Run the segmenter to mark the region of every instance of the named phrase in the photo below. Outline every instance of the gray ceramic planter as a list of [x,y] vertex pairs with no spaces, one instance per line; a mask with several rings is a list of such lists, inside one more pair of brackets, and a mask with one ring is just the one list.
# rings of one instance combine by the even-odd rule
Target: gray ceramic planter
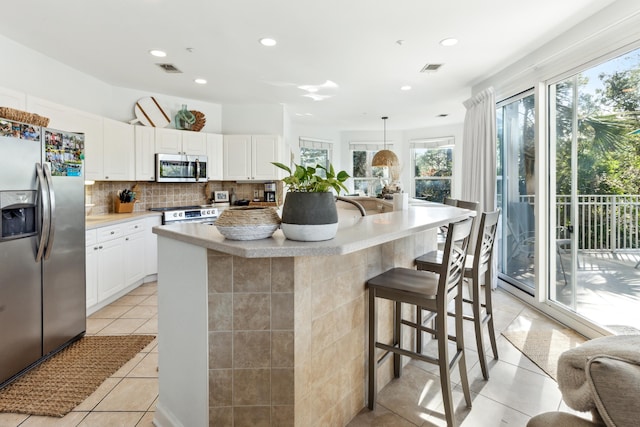
[[289,192],[286,197],[282,212],[282,219],[281,228],[284,234],[288,239],[302,241],[319,241],[331,239],[335,237],[338,227],[338,217],[335,202],[335,195],[331,192],[320,193],[310,192]]

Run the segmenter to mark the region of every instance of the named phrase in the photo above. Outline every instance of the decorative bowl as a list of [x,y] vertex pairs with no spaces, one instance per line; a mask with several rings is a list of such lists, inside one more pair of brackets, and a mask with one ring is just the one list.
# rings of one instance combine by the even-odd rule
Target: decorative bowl
[[232,240],[256,240],[270,237],[280,227],[280,218],[275,210],[269,207],[247,206],[241,207],[233,207],[225,209],[214,223],[218,231],[226,238]]

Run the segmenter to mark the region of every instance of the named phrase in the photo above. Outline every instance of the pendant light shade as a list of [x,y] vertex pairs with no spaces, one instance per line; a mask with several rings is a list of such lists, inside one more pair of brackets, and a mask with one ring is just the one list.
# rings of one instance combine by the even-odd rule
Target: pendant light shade
[[389,118],[385,116],[386,117],[381,117],[383,121],[384,125],[384,131],[383,135],[384,139],[384,143],[383,150],[378,151],[374,156],[372,160],[372,166],[378,166],[376,167],[384,166],[391,167],[399,165],[399,160],[395,153],[391,150],[387,150],[386,145],[386,120]]

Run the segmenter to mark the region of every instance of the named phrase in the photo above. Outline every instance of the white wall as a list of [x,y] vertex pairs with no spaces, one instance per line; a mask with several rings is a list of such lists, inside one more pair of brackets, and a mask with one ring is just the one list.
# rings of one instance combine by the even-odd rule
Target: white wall
[[227,134],[267,134],[284,135],[284,106],[279,104],[234,105],[225,103],[222,107],[222,133]]
[[150,93],[132,89],[111,86],[99,80],[4,37],[0,35],[0,52],[2,52],[2,66],[0,66],[0,86],[31,95],[59,104],[121,121],[128,121],[135,118],[133,108],[136,101],[143,96],[155,96],[172,119],[183,103],[190,109],[195,109],[204,113],[207,120],[204,132],[221,133],[221,105],[192,100],[155,93]]

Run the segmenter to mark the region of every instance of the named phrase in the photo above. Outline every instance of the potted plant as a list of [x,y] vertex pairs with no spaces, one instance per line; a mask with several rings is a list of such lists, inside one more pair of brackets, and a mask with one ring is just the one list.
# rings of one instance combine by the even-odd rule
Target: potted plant
[[281,163],[272,162],[273,165],[286,171],[290,175],[282,179],[288,189],[288,191],[282,211],[282,219],[281,228],[287,239],[303,241],[318,241],[332,239],[336,235],[338,227],[338,219],[334,193],[330,192],[333,188],[339,196],[341,190],[348,191],[344,183],[349,176],[345,171],[341,171],[336,174],[332,164],[327,168],[321,165],[314,167],[305,167],[294,163],[294,170]]

